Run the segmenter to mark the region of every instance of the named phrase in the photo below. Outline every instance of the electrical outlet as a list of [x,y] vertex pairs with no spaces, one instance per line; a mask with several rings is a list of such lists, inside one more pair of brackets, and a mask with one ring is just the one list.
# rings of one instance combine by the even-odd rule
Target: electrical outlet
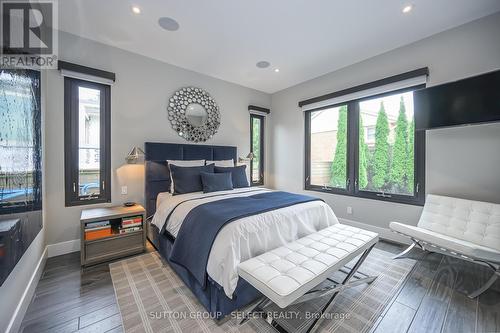
[[348,206],[347,209],[347,214],[352,215],[353,213],[353,208],[350,206]]
[[121,189],[121,193],[122,195],[126,195],[128,193],[128,189],[127,186],[122,186]]

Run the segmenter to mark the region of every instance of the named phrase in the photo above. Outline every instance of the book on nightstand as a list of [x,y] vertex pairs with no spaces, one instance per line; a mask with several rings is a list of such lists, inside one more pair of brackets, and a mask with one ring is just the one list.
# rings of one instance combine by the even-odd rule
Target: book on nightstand
[[142,230],[142,227],[131,227],[127,228],[123,228],[119,230],[119,233],[122,234],[138,231]]
[[106,227],[110,225],[110,221],[108,220],[103,221],[89,222],[85,224],[85,230],[93,230],[97,228],[99,228]]
[[111,225],[109,220],[104,220],[106,221],[102,221],[90,222],[86,223],[84,228],[85,240],[93,240],[102,238],[107,237],[112,235],[112,230]]
[[113,235],[112,230],[110,225],[106,227],[102,227],[86,230],[85,231],[85,240],[93,240],[108,237]]
[[142,226],[142,217],[140,216],[136,216],[132,217],[122,218],[121,227],[124,228],[128,228],[133,227]]
[[138,231],[142,230],[142,216],[131,216],[133,217],[128,217],[122,218],[121,227],[120,225],[119,233],[122,234]]

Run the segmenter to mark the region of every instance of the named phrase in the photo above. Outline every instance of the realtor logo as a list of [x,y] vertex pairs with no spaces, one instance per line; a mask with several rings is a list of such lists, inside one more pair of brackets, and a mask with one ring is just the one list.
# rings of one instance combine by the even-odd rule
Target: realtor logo
[[1,55],[0,66],[6,68],[28,68],[32,67],[41,68],[56,68],[57,66],[57,19],[57,3],[54,1],[40,1],[34,2],[22,1],[0,0],[1,27]]

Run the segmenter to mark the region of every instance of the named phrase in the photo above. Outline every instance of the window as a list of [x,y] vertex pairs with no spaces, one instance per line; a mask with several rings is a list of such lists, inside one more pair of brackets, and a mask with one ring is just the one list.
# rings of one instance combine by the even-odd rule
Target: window
[[103,84],[65,77],[65,156],[66,190],[66,206],[89,204],[95,203],[110,202],[110,86]]
[[40,210],[42,205],[41,188],[41,120],[40,97],[40,72],[31,70],[13,70],[1,69],[0,74],[0,113],[1,117],[0,128],[0,214],[8,214],[29,211]]
[[416,132],[414,127],[413,92],[417,86],[369,97],[365,97],[350,101],[340,105],[328,106],[306,111],[306,172],[305,189],[397,202],[415,204],[423,204],[424,196],[423,186],[424,182],[424,159],[425,133]]
[[324,189],[331,187],[339,189],[346,190],[348,176],[347,171],[347,105],[340,105],[342,106],[333,107],[311,112],[310,115],[310,183],[311,185],[320,186]]
[[[365,100],[359,102],[360,136],[358,155],[359,165],[358,169],[359,179],[359,190],[366,191],[396,194],[410,196],[414,196],[414,153],[413,104],[413,91]],[[374,140],[363,142],[364,135],[362,133],[374,127]]]
[[373,144],[375,139],[375,127],[371,127],[365,126],[366,136],[365,141],[366,139],[366,143],[371,144]]
[[264,116],[260,115],[250,114],[250,139],[251,153],[253,153],[253,158],[250,163],[250,171],[251,185],[264,185]]

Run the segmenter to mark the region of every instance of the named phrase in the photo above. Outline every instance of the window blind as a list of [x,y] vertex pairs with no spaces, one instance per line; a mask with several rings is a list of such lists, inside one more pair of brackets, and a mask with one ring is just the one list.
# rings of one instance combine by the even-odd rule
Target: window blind
[[270,115],[270,109],[257,106],[251,105],[249,105],[248,108],[250,114],[254,114],[258,115],[267,116],[269,113]]
[[398,90],[416,86],[426,84],[428,75],[428,68],[422,68],[413,71],[393,76],[365,84],[353,87],[321,96],[299,102],[299,106],[303,112],[311,110],[339,104],[376,95]]
[[116,77],[115,73],[105,71],[88,67],[66,62],[62,61],[58,61],[58,68],[60,71],[62,76],[74,78],[86,81],[94,82],[109,85],[113,85],[115,81]]

